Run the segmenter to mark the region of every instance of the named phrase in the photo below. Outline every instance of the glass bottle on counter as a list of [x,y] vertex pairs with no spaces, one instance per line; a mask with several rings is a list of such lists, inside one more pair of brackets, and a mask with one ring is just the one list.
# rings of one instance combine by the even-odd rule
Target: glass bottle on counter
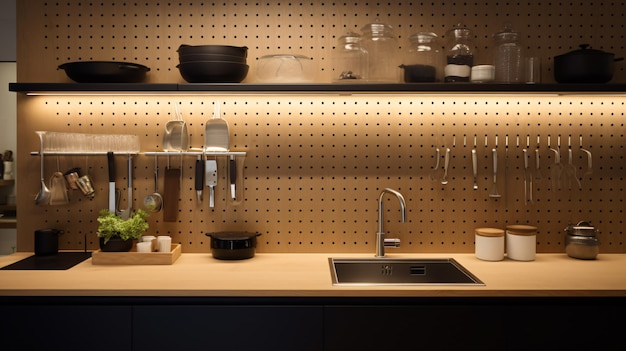
[[348,32],[340,38],[335,52],[333,56],[332,81],[336,83],[351,83],[360,82],[366,79],[366,74],[368,58],[367,53],[361,46],[362,37],[358,34],[353,32]]
[[495,49],[495,55],[494,59],[495,69],[495,83],[517,83],[522,82],[523,72],[522,49],[520,43],[520,33],[513,31],[510,24],[505,24],[503,30],[495,34],[494,33]]
[[408,54],[404,57],[404,62],[400,67],[404,69],[404,82],[434,82],[438,80],[438,75],[441,70],[441,52],[438,37],[435,33],[429,32],[419,32],[410,36],[409,40],[411,44]]
[[474,53],[473,34],[471,30],[460,23],[446,33],[447,42],[446,49],[446,65],[444,69],[444,82],[469,82],[474,59]]
[[367,52],[368,60],[366,79],[368,82],[379,83],[392,83],[398,81],[398,72],[401,61],[398,54],[398,42],[393,32],[393,28],[389,25],[381,23],[377,19],[375,23],[368,24],[361,29],[363,34],[361,46]]

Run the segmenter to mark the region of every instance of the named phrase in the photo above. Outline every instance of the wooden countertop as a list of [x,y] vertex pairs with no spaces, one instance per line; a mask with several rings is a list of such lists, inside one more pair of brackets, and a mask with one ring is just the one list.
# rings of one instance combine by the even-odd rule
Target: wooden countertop
[[[332,285],[327,257],[360,258],[371,258],[371,254],[258,254],[252,259],[241,261],[221,261],[212,258],[210,254],[184,253],[173,265],[92,265],[91,258],[65,271],[0,270],[0,296],[154,296],[193,297],[363,297],[451,296],[462,297],[485,296],[626,296],[626,254],[600,254],[597,260],[589,261],[573,259],[563,254],[538,254],[536,260],[531,262],[521,262],[509,260],[490,262],[478,260],[473,254],[390,254],[394,258],[431,258],[452,257],[484,282],[486,286],[395,286],[341,287]],[[24,252],[0,257],[0,263],[2,267],[32,255]]]

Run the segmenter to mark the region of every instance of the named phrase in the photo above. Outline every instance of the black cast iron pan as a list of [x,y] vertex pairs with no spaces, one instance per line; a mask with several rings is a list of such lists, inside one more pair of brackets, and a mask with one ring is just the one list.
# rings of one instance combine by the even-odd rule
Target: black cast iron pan
[[59,65],[57,69],[63,69],[69,78],[79,83],[137,83],[145,80],[146,72],[151,70],[146,66],[134,63],[109,61],[86,61],[82,62],[70,62]]

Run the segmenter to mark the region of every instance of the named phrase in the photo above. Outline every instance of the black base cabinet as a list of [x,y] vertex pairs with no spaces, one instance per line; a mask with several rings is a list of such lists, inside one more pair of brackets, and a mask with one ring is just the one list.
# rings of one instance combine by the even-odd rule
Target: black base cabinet
[[179,350],[225,350],[318,351],[323,349],[322,341],[323,329],[322,306],[256,306],[250,305],[234,306],[172,305],[160,306],[135,306],[133,310],[133,351]]
[[71,301],[67,303],[57,304],[41,304],[36,301],[27,305],[19,304],[10,305],[0,304],[0,350],[56,350],[71,351],[78,350],[101,351],[132,351],[132,307],[115,305],[72,305]]
[[324,351],[357,350],[470,350],[493,351],[510,350],[607,350],[626,349],[622,320],[626,317],[626,298],[556,298],[470,298],[458,299],[450,298],[416,299],[417,303],[379,303],[336,306],[326,306],[324,312]]
[[33,297],[0,297],[0,342],[3,350],[113,350],[117,351],[226,350],[314,351],[446,350],[610,350],[626,348],[622,322],[626,316],[626,297],[570,298],[566,297],[474,298],[313,298],[181,298]]

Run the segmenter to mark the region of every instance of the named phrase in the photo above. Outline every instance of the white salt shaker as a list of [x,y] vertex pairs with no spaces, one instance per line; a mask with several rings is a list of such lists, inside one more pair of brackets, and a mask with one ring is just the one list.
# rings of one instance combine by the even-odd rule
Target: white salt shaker
[[489,261],[500,261],[504,259],[504,249],[505,245],[504,234],[504,230],[496,228],[477,228],[475,231],[475,254],[478,259]]
[[510,225],[506,227],[506,249],[507,257],[514,260],[523,261],[531,261],[535,260],[536,252],[536,239],[537,227],[526,225]]
[[161,252],[169,253],[171,250],[172,241],[170,236],[157,236],[157,241],[158,251]]

